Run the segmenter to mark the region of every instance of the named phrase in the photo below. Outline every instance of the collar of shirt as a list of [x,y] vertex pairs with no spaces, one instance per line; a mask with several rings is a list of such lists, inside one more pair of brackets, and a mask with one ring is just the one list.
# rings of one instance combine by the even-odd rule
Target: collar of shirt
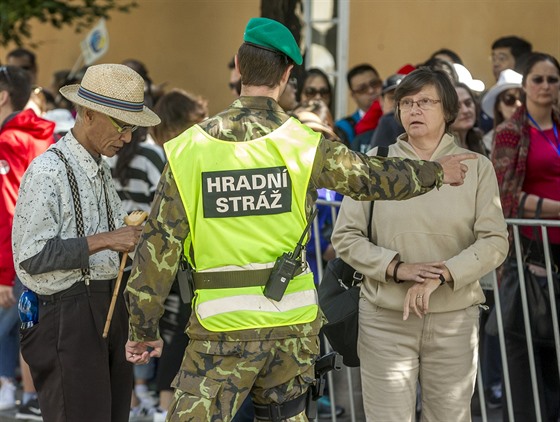
[[264,96],[242,96],[237,99],[231,104],[230,108],[248,108],[253,109],[268,110],[279,113],[286,113],[278,104],[273,98]]
[[[101,170],[108,171],[108,165],[101,158],[98,163],[92,156],[79,142],[73,135],[71,131],[68,131],[64,138],[56,144],[61,146],[62,152],[65,149],[74,157],[86,174],[89,179],[93,179],[96,178]],[[62,147],[63,145],[67,148]]]

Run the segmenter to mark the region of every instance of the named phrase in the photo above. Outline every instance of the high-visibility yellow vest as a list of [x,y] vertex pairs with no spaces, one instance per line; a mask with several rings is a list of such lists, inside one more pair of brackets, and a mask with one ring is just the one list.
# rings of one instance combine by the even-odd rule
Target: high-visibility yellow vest
[[[293,251],[307,223],[305,209],[306,195],[320,136],[292,117],[270,135],[244,142],[224,141],[211,137],[197,125],[165,144],[166,153],[187,215],[190,233],[183,246],[187,256],[197,273],[242,271],[272,268],[276,259],[285,252]],[[239,286],[224,288],[198,288],[195,292],[193,308],[202,326],[211,331],[217,332],[293,325],[314,321],[318,311],[317,297],[312,274],[307,270],[290,282],[281,301],[277,302],[265,297],[263,291],[266,280],[261,285],[245,286],[239,281]]]

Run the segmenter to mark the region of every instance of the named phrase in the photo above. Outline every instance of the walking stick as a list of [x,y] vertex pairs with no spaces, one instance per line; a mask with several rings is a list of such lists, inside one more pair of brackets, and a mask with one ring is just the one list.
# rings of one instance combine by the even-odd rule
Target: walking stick
[[[124,252],[121,262],[117,279],[115,285],[110,306],[108,312],[106,321],[103,333],[103,338],[107,338],[118,294],[120,288],[120,284],[122,279],[126,262],[128,256],[128,252]],[[144,211],[133,211],[131,214],[127,215],[124,219],[125,224],[129,226],[137,226],[143,223],[148,216],[148,214]]]

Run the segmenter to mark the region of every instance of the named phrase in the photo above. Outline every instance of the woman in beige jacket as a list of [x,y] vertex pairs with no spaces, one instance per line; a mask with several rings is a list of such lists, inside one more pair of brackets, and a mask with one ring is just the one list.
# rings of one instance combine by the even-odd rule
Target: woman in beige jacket
[[[476,159],[464,161],[469,168],[463,185],[456,187],[447,186],[411,200],[377,202],[374,207],[372,219],[372,238],[368,240],[369,205],[348,198],[344,199],[331,241],[338,254],[347,262],[367,277],[361,288],[358,351],[360,357],[364,404],[368,421],[403,422],[414,420],[417,380],[422,386],[422,416],[424,421],[470,421],[470,401],[473,394],[477,365],[479,306],[486,300],[478,281],[480,277],[494,269],[504,260],[508,250],[507,229],[501,208],[496,177],[491,162],[479,154]],[[466,152],[447,131],[458,112],[458,97],[452,83],[444,72],[422,68],[409,74],[396,89],[396,114],[406,131],[389,150],[389,156],[434,160],[444,155]]]

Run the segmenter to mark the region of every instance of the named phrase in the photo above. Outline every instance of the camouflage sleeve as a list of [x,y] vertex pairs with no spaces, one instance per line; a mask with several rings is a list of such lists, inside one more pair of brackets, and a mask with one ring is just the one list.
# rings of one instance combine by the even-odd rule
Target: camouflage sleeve
[[170,169],[166,166],[161,178],[152,207],[150,215],[145,225],[133,262],[131,275],[124,293],[129,313],[129,339],[135,341],[151,341],[159,338],[159,321],[164,310],[163,304],[169,293],[177,271],[184,242],[189,230],[185,210],[179,195],[178,190]]
[[312,181],[317,188],[326,188],[331,189],[357,200],[405,200],[423,194],[443,184],[443,170],[439,163],[428,161],[370,156],[352,151],[339,142],[334,142],[322,139],[315,158]]

